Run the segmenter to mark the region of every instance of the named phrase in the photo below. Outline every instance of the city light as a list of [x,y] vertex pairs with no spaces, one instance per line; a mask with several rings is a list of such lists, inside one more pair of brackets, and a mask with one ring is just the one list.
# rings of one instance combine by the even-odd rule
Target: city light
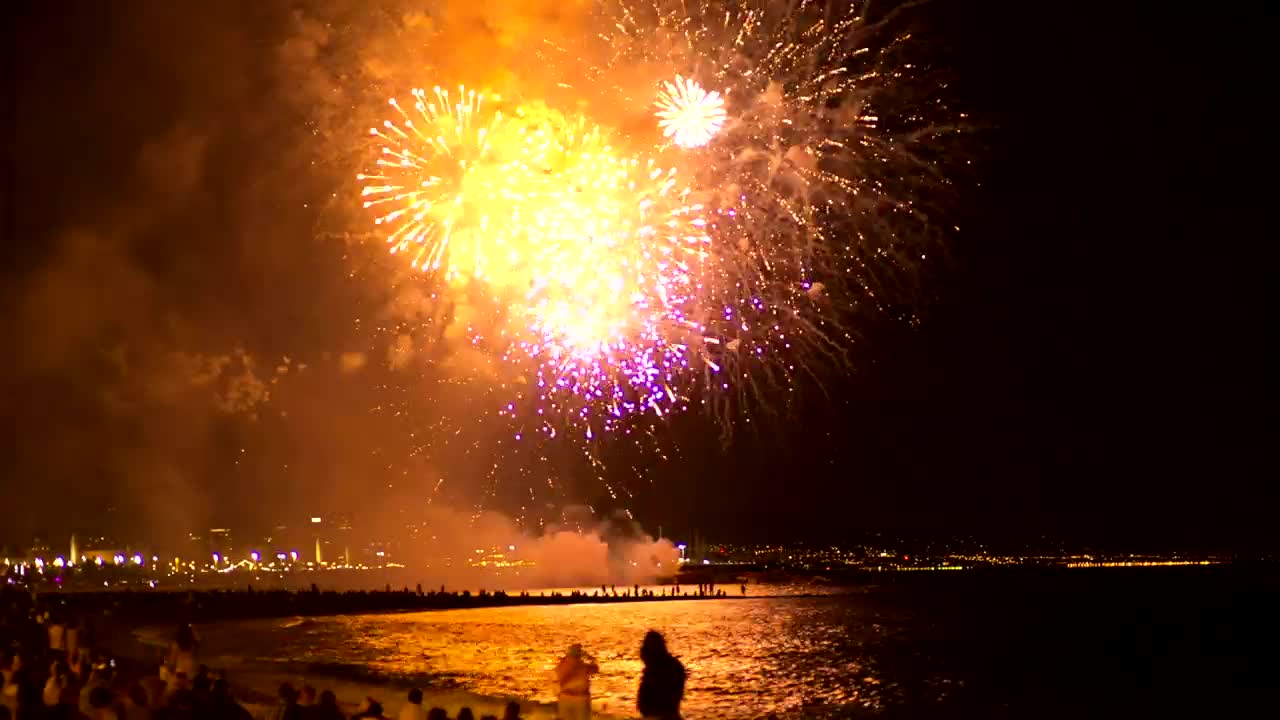
[[[1178,553],[1117,553],[1089,547],[1068,549],[1063,542],[1035,542],[994,548],[965,536],[946,538],[898,538],[878,535],[847,544],[786,544],[734,545],[701,541],[669,545],[680,557],[653,563],[660,578],[681,582],[712,568],[744,574],[765,571],[839,578],[842,572],[860,573],[966,571],[1000,567],[1114,568],[1118,570],[1190,565],[1206,566],[1232,562],[1232,557]],[[239,561],[212,549],[221,541],[193,533],[190,540],[209,544],[197,550],[146,555],[142,552],[88,549],[76,555],[82,561],[73,567],[65,555],[55,555],[38,540],[27,556],[0,561],[0,569],[8,567],[15,584],[24,576],[69,590],[75,587],[170,588],[202,583],[201,576],[208,575],[214,583],[219,575],[251,574],[255,584],[269,575],[283,576],[330,571],[365,571],[405,568],[406,564],[392,560],[403,550],[394,543],[371,539],[358,546],[338,548],[335,561],[323,562],[318,537],[314,563],[298,550],[236,551]],[[503,577],[523,578],[523,569],[541,565],[537,560],[519,557],[516,543],[469,548],[458,555],[427,559],[408,567],[458,567],[483,568],[504,573]],[[291,541],[279,537],[285,526],[277,526],[272,537],[261,538],[270,549]],[[109,546],[109,540],[97,538],[97,547]]]
[[322,518],[318,517],[313,517],[310,519],[312,524],[318,524],[322,522]]
[[1101,568],[1124,567],[1154,567],[1200,565],[1210,565],[1214,562],[1206,560],[1199,561],[1144,561],[1074,562],[1065,564],[1069,568]]

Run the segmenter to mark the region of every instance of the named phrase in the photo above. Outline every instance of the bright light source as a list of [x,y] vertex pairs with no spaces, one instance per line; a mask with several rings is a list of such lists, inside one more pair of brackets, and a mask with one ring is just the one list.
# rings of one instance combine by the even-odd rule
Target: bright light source
[[215,565],[221,562],[222,558],[221,558],[220,554],[215,552],[212,556],[213,562]]
[[311,519],[311,523],[316,524],[317,524],[322,522],[322,518],[318,517],[312,517]]
[[57,556],[53,562],[54,567],[61,568],[65,567],[65,559],[61,556]]
[[686,550],[687,546],[686,544],[682,543],[678,545],[677,544],[677,549],[681,551],[682,551]]
[[516,547],[513,545],[509,545],[508,548],[509,551],[515,551]]
[[296,551],[291,551],[289,554],[291,560],[296,562],[298,559],[298,552]]
[[257,551],[251,551],[250,556],[251,560],[256,563],[260,561],[260,553]]
[[135,565],[141,566],[143,563],[143,558],[141,554],[136,554],[132,560]]

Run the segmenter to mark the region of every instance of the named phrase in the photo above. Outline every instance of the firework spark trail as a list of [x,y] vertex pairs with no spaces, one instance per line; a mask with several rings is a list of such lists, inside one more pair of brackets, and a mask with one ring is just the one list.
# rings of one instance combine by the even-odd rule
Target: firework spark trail
[[[394,252],[411,250],[414,266],[434,272],[457,290],[478,286],[502,309],[492,333],[474,332],[472,339],[529,381],[537,415],[575,417],[588,437],[634,412],[660,413],[682,401],[690,354],[683,335],[701,332],[684,310],[692,301],[708,240],[701,206],[690,202],[673,169],[614,149],[603,131],[585,119],[566,116],[539,103],[524,103],[506,115],[493,101],[485,111],[486,94],[461,89],[462,100],[451,106],[448,92],[436,89],[432,103],[423,91],[415,91],[414,116],[391,100],[402,119],[371,131],[384,144],[375,171],[363,174],[365,205],[380,213],[375,222],[391,228],[388,238]],[[518,417],[525,410],[510,401],[501,414]],[[542,429],[554,435],[556,424],[547,418]]]
[[[608,58],[592,69],[590,87],[606,107],[633,92],[635,73],[651,68],[660,106],[672,98],[671,80],[722,96],[726,119],[711,132],[691,135],[702,142],[674,142],[681,148],[697,146],[697,152],[672,159],[699,190],[715,223],[711,234],[716,278],[704,278],[699,321],[705,329],[703,400],[719,413],[727,430],[742,407],[771,408],[792,389],[798,373],[820,374],[825,366],[843,364],[852,336],[848,316],[859,305],[886,310],[907,295],[917,265],[935,235],[924,201],[946,181],[927,154],[929,142],[946,128],[931,124],[938,108],[923,107],[913,83],[913,65],[897,58],[908,37],[892,32],[893,21],[911,2],[874,21],[863,14],[866,3],[752,0],[689,2],[682,0],[612,0],[600,3],[596,21],[605,50],[577,46],[547,53],[551,63],[566,54]],[[658,128],[671,135],[670,112],[665,108]],[[711,130],[694,115],[688,122],[693,129]]]
[[[384,147],[376,170],[364,176],[366,206],[376,209],[394,252],[410,251],[414,265],[433,272],[460,294],[480,286],[499,308],[496,319],[468,332],[473,344],[505,371],[511,391],[500,413],[555,437],[562,418],[591,438],[595,432],[627,428],[626,418],[704,403],[729,426],[744,408],[771,408],[792,390],[798,377],[843,362],[853,335],[847,321],[857,306],[890,307],[934,233],[922,199],[944,181],[925,151],[936,131],[910,90],[911,65],[895,59],[904,37],[888,32],[891,15],[871,23],[854,7],[812,0],[687,3],[681,0],[601,0],[595,7],[592,32],[575,43],[548,44],[540,63],[541,85],[562,89],[581,115],[565,115],[527,97],[511,105],[483,92],[416,91],[412,110],[391,102],[399,117],[372,131]],[[637,132],[633,116],[647,116],[653,133]],[[596,124],[602,119],[633,129],[625,135]]]

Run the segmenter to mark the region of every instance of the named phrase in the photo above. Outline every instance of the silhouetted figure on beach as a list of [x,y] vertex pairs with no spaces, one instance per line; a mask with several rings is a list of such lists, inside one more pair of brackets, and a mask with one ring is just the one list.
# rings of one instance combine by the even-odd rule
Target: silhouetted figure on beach
[[513,700],[506,705],[503,717],[503,720],[521,720],[520,707],[518,703]]
[[[228,682],[224,679],[219,678],[213,682],[211,689],[208,716],[214,720],[252,720],[252,716],[231,694]],[[344,720],[340,712],[335,720]]]
[[448,720],[447,712],[443,708],[437,707],[433,707],[427,714],[427,720]]
[[423,697],[423,693],[421,689],[415,688],[409,691],[406,704],[404,705],[399,714],[399,720],[426,720],[426,713],[422,707]]
[[598,666],[588,657],[584,657],[582,646],[574,643],[568,650],[565,656],[560,660],[555,669],[556,680],[558,684],[558,720],[589,720],[591,711],[590,677],[599,671]]
[[89,696],[90,712],[83,715],[93,720],[115,720],[118,716],[114,707],[115,699],[114,693],[107,687],[95,687]]
[[678,659],[671,655],[661,634],[651,629],[645,636],[640,653],[644,668],[637,696],[637,707],[642,717],[657,720],[680,720],[679,708],[683,695],[686,677],[685,669]]
[[183,623],[179,628],[171,645],[167,663],[173,673],[184,673],[189,678],[193,678],[196,674],[196,654],[198,647],[198,640],[192,625]]
[[458,712],[456,720],[475,720],[473,711],[468,707],[462,707]]
[[353,720],[359,720],[363,718],[375,719],[374,720],[383,718],[383,709],[382,705],[372,698],[367,697],[358,709],[356,713],[352,716]]
[[121,720],[151,720],[152,716],[145,689],[138,683],[134,683],[129,687],[121,708]]
[[286,682],[280,685],[278,692],[279,704],[274,715],[274,720],[302,720],[302,707],[298,705],[299,693],[290,683]]
[[325,690],[321,692],[317,705],[313,708],[312,720],[344,720],[344,715],[337,702],[335,694],[330,690]]

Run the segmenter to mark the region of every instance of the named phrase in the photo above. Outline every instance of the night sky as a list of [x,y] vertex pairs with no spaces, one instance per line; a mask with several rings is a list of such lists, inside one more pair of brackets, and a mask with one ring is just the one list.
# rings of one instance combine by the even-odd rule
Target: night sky
[[[679,451],[635,485],[628,506],[645,525],[732,539],[837,539],[865,530],[1053,535],[1088,541],[1149,541],[1201,546],[1271,543],[1276,494],[1261,455],[1274,415],[1264,381],[1267,230],[1251,225],[1273,167],[1258,155],[1272,143],[1251,104],[1263,88],[1249,77],[1256,53],[1243,19],[1164,8],[1144,12],[1095,4],[937,1],[913,20],[923,56],[949,79],[945,96],[969,115],[971,175],[956,179],[944,259],[927,267],[918,328],[881,317],[865,317],[850,369],[785,417],[738,431],[729,449],[696,417],[674,422]],[[323,151],[356,101],[339,72],[349,47],[313,19],[376,16],[394,2],[354,11],[347,3],[48,3],[18,0],[4,10],[6,260],[1,298],[7,347],[0,496],[12,522],[0,543],[97,523],[114,532],[145,516],[166,532],[226,517],[264,522],[281,513],[420,498],[432,484],[427,469],[402,460],[404,426],[367,410],[385,400],[376,369],[352,376],[326,369],[362,345],[379,300],[348,276],[358,254],[342,237],[351,180],[341,160]],[[174,377],[174,351],[231,357],[239,346],[258,359],[255,378],[269,380],[281,357],[314,365],[302,381],[282,382],[268,404],[240,394],[234,419]],[[584,485],[579,498],[604,506],[600,492]],[[388,462],[400,473],[384,492]]]

